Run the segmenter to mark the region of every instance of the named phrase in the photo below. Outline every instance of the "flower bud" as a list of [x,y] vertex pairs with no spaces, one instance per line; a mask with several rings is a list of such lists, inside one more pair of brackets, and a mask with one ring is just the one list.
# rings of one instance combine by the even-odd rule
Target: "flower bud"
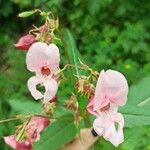
[[31,34],[27,34],[27,35],[21,37],[17,43],[13,45],[18,49],[25,50],[28,50],[30,47],[35,41],[35,37]]

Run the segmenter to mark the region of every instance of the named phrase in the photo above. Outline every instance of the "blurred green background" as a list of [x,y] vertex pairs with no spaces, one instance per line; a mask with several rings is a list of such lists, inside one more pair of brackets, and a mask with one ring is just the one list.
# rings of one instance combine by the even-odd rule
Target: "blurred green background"
[[[34,16],[27,19],[21,19],[17,17],[18,13],[27,10],[31,10],[37,8],[46,11],[52,10],[56,16],[59,15],[60,25],[60,29],[67,27],[71,32],[76,42],[78,48],[85,61],[90,66],[98,71],[102,69],[112,68],[121,72],[125,75],[130,85],[135,85],[144,78],[150,76],[150,1],[148,0],[91,0],[23,0],[0,0],[0,118],[1,120],[20,113],[23,111],[28,111],[28,107],[34,108],[34,104],[29,106],[28,101],[33,101],[26,86],[27,79],[32,75],[26,70],[25,63],[25,52],[20,51],[15,49],[13,45],[18,39],[22,35],[26,34],[31,27],[31,24],[40,25],[42,21],[40,17]],[[129,130],[128,129],[126,134],[130,137],[128,141],[119,148],[123,150],[150,150],[150,126],[145,126],[143,127],[133,128]],[[7,135],[14,132],[16,122],[9,122],[11,123],[0,124],[0,150],[8,150],[9,148],[3,143],[2,136]],[[97,144],[97,150],[101,148],[104,149],[112,149],[111,145],[102,140],[101,142]],[[69,87],[65,87],[64,92],[69,91]],[[61,52],[63,56],[63,48]]]

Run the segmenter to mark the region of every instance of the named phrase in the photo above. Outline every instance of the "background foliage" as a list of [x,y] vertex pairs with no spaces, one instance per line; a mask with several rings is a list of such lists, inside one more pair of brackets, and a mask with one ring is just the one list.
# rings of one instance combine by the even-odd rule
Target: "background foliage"
[[[129,120],[127,126],[132,128],[125,130],[126,138],[126,142],[117,149],[124,150],[145,149],[150,150],[150,111],[150,102],[145,104],[141,104],[140,102],[150,97],[150,44],[149,46],[150,38],[150,10],[149,12],[150,5],[150,1],[146,0],[124,0],[126,1],[118,0],[71,0],[73,1],[62,0],[0,0],[0,78],[0,119],[7,118],[16,114],[40,111],[39,103],[33,102],[26,85],[27,79],[32,75],[25,69],[25,52],[14,49],[13,45],[22,34],[23,36],[30,27],[31,24],[39,24],[43,21],[35,16],[28,19],[21,19],[17,17],[18,13],[25,10],[29,10],[35,8],[39,8],[46,11],[51,10],[57,15],[59,16],[60,22],[60,34],[63,34],[61,30],[65,27],[69,28],[75,40],[77,46],[85,62],[93,68],[99,71],[104,68],[105,69],[110,68],[115,69],[123,73],[126,77],[131,87],[128,104],[125,108],[121,108],[121,110],[125,115],[125,119]],[[4,124],[0,124],[0,148],[4,150],[10,149],[3,143],[2,136],[7,135],[14,132],[17,121]],[[95,149],[103,148],[101,149],[113,149],[112,145],[103,140],[101,140],[96,144]],[[60,89],[60,95],[63,95],[62,99],[66,99],[71,89],[71,85],[67,85]],[[65,63],[64,50],[61,48],[62,62]],[[146,111],[140,110],[141,105]],[[136,125],[133,128],[133,120]],[[140,119],[144,122],[141,124]],[[63,113],[58,112],[62,115]]]

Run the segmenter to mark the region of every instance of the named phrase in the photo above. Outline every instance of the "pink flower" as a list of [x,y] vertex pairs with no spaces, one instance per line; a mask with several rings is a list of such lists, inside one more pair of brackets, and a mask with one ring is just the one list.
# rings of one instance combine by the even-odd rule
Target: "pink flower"
[[[117,112],[118,108],[118,106],[122,106],[126,104],[128,91],[128,85],[125,77],[120,73],[116,71],[111,70],[107,70],[106,72],[102,70],[99,76],[94,96],[89,101],[87,108],[88,112],[96,116],[97,117],[94,122],[93,125],[94,130],[96,131],[98,135],[102,136],[107,140],[111,142],[114,146],[117,146],[124,141],[123,129],[124,125],[124,120],[122,114],[121,114]],[[116,124],[117,123],[118,124],[118,128],[116,129],[115,123]]]
[[4,139],[5,143],[9,145],[12,148],[18,150],[32,150],[32,146],[34,142],[38,141],[40,138],[40,133],[49,125],[49,121],[48,118],[42,117],[33,117],[30,121],[25,128],[25,133],[24,131],[25,137],[26,138],[20,141],[17,141],[16,136],[14,135],[4,137]]
[[29,141],[32,143],[38,141],[40,138],[40,134],[49,124],[49,120],[47,118],[41,117],[33,117],[29,123],[28,124],[25,130],[25,133],[28,140]]
[[98,116],[104,112],[104,111],[108,111],[117,112],[118,106],[122,106],[126,104],[128,91],[128,86],[126,78],[119,72],[112,70],[107,70],[106,72],[103,70],[102,70],[99,76],[98,81],[97,83],[94,97],[92,98],[91,99],[88,104],[87,109],[90,113],[95,115]]
[[33,35],[29,34],[26,35],[21,37],[17,43],[13,45],[18,49],[27,50],[31,47],[30,46],[35,42],[35,37]]
[[[38,99],[43,99],[43,102],[47,102],[54,98],[57,92],[58,86],[58,85],[55,79],[54,79],[56,71],[59,69],[60,56],[58,47],[54,44],[47,45],[46,43],[39,42],[35,42],[30,48],[27,54],[26,58],[26,62],[28,70],[29,70],[36,73],[36,76],[31,77],[28,81],[28,87],[30,91],[32,96],[37,100]],[[39,91],[36,89],[36,85],[39,85],[37,84],[43,85],[45,88],[45,93],[43,94]]]

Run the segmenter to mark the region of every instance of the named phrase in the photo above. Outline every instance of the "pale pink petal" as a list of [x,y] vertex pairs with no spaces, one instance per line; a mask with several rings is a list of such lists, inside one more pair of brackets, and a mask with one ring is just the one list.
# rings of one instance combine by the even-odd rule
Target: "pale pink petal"
[[33,72],[40,72],[42,67],[46,67],[45,66],[49,68],[51,72],[54,72],[59,66],[60,56],[58,47],[54,44],[50,44],[49,46],[45,43],[39,42],[37,42],[33,44],[30,48],[27,54],[26,58],[26,62],[28,70],[32,71]]
[[114,103],[118,105],[119,106],[121,106],[125,104],[127,99],[128,90],[128,86],[126,78],[119,72],[111,70],[107,70],[105,73],[104,70],[102,70],[98,79],[98,81],[96,87],[94,99],[94,110],[98,110],[103,107],[107,105],[109,104],[107,103]]
[[[99,110],[95,110],[95,112],[93,107],[94,103],[94,98],[92,97],[89,101],[87,107],[87,111],[91,114],[97,117],[98,117],[105,114],[105,110],[104,112],[100,112],[100,108]],[[118,105],[111,103],[110,102],[110,107],[108,111],[107,109],[107,114],[109,114],[116,113],[118,110]]]
[[17,144],[16,137],[13,135],[5,137],[4,138],[5,143],[9,145],[11,148],[16,149]]
[[95,91],[94,102],[94,110],[99,110],[101,108],[103,103],[105,103],[105,105],[102,106],[104,106],[106,106],[108,103],[109,102],[108,99],[105,99],[105,89],[107,88],[105,84],[104,77],[105,77],[105,73],[103,69],[100,73],[97,83]]
[[107,115],[103,115],[98,117],[94,120],[93,125],[93,127],[95,131],[96,131],[99,136],[100,134],[100,136],[104,134],[105,131],[109,128],[112,123],[106,116]]
[[118,105],[114,104],[115,103],[110,103],[110,107],[108,113],[111,114],[117,113],[118,109]]
[[93,96],[89,101],[87,107],[87,111],[91,114],[97,117],[99,116],[97,112],[93,110],[93,105],[94,101]]
[[49,78],[43,82],[44,87],[45,85],[45,90],[43,102],[45,103],[53,99],[55,96],[57,92],[58,88],[58,84],[53,78]]
[[110,100],[112,102],[117,104],[117,105],[121,106],[126,104],[128,91],[128,86],[126,78],[125,79],[124,75],[117,71],[111,70],[107,70],[105,73],[105,83],[107,87],[106,92],[107,96]]
[[[96,131],[98,135],[103,136],[106,140],[111,142],[113,145],[117,147],[120,144],[124,141],[123,129],[124,125],[124,121],[123,117],[120,113],[117,113],[113,114],[100,116],[94,120],[93,127],[95,131]],[[119,124],[118,125],[118,126],[116,129],[115,123]]]
[[49,64],[48,64],[52,72],[55,72],[59,67],[60,59],[60,55],[58,47],[54,44],[53,43],[49,45],[48,48],[48,54],[50,59]]
[[32,77],[28,80],[27,86],[28,84],[28,88],[31,93],[31,94],[36,100],[39,99],[43,98],[43,95],[40,93],[42,92],[40,92],[36,89],[36,85],[40,84],[41,82],[42,84],[42,79],[40,77],[34,76]]
[[122,114],[120,113],[115,113],[111,115],[111,120],[115,121],[113,122],[118,122],[119,123],[119,127],[122,128],[124,127],[124,119]]
[[31,120],[31,122],[34,122],[35,123],[38,130],[38,132],[40,132],[44,130],[49,124],[50,123],[48,118],[44,117],[40,117],[36,116],[37,117],[33,117]]
[[47,55],[46,51],[48,46],[47,45],[46,43],[39,42],[35,42],[29,49],[27,53],[26,58],[27,69],[31,71],[32,72],[39,72],[41,71],[41,67],[45,66],[47,65],[47,61],[49,58]]
[[[110,130],[112,133],[111,137],[108,139],[115,147],[116,145],[116,147],[124,141],[123,126],[124,128],[124,119],[122,115],[123,114],[117,113],[113,114],[111,117],[112,121],[114,121],[114,123],[110,128]],[[118,125],[117,129],[116,130],[115,123],[119,124]],[[107,136],[106,133],[104,138],[107,139]]]

